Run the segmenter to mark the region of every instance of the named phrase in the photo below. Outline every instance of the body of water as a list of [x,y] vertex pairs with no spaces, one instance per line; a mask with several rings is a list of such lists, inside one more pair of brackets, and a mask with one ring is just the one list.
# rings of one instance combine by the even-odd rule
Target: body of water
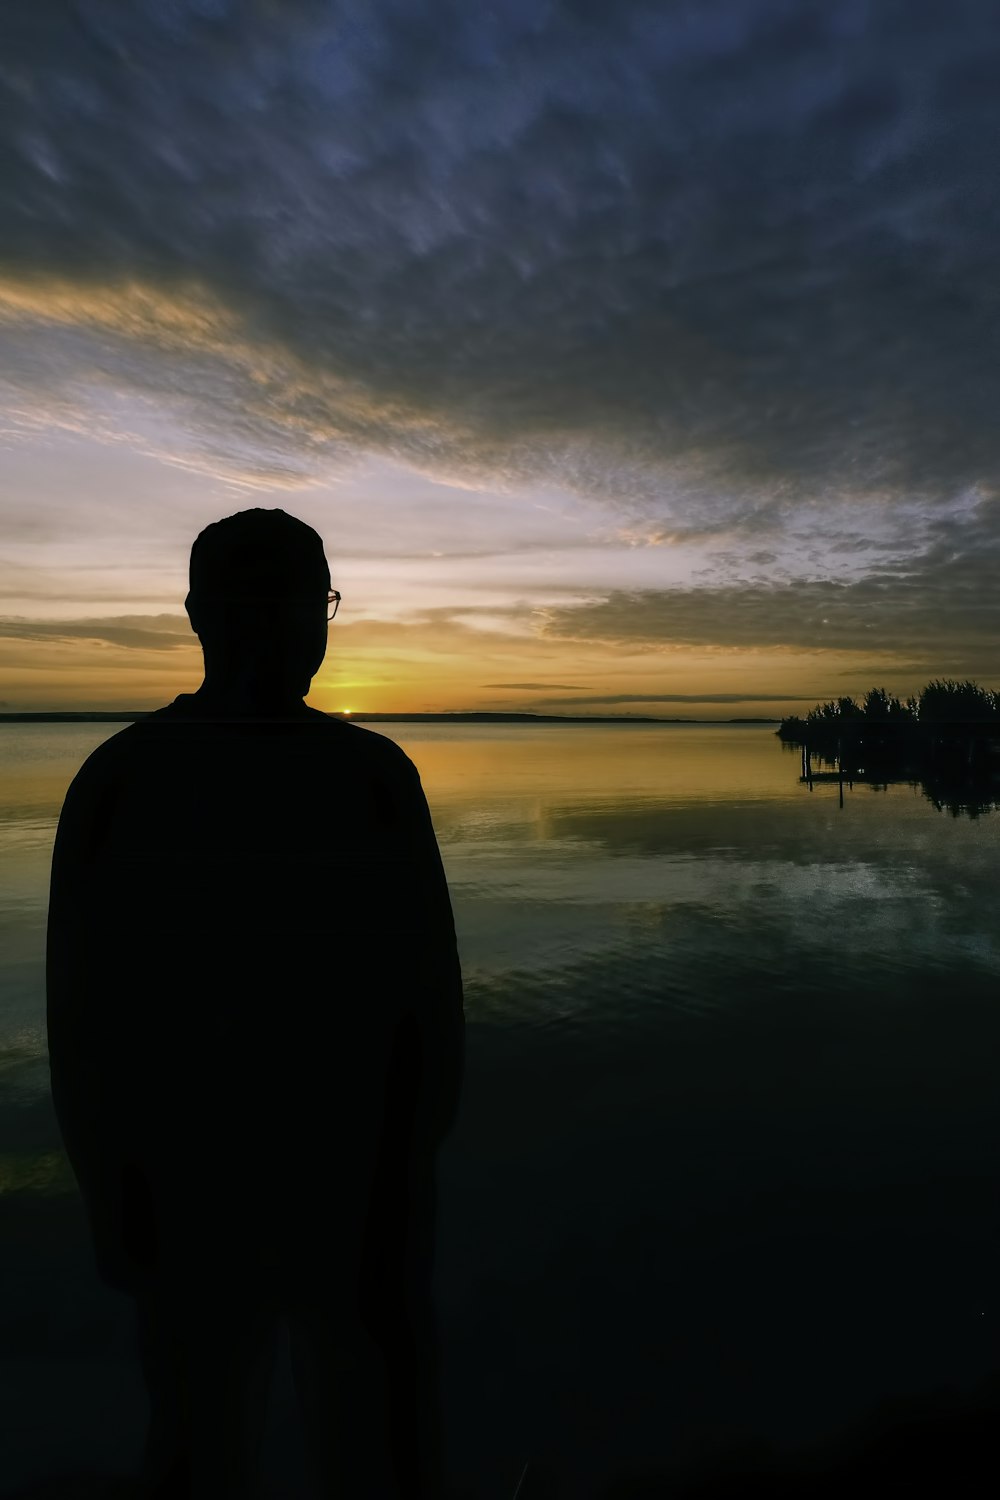
[[[484,1497],[509,1496],[529,1454],[581,1496],[607,1475],[744,1434],[782,1449],[835,1433],[886,1401],[950,1387],[961,1394],[1000,1368],[996,1274],[1000,929],[996,912],[1000,814],[951,817],[910,786],[854,787],[839,808],[837,785],[799,786],[799,758],[767,726],[395,725],[380,726],[419,767],[449,879],[466,984],[468,1059],[462,1117],[441,1155],[438,1271],[455,1467]],[[27,1414],[46,1403],[46,1454],[61,1420],[64,1463],[118,1461],[66,1395],[84,1356],[116,1371],[106,1399],[139,1406],[119,1300],[94,1285],[75,1195],[48,1105],[44,1018],[44,944],[49,858],[62,796],[80,764],[116,725],[11,725],[0,727],[0,952],[0,1188],[14,1232],[0,1309],[6,1382]],[[36,1459],[24,1438],[19,1483]]]

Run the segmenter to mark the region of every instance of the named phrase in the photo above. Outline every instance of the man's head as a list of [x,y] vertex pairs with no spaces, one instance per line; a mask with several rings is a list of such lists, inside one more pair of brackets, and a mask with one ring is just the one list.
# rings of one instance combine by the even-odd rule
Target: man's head
[[237,513],[204,528],[192,546],[186,609],[204,650],[206,671],[221,687],[249,684],[264,695],[304,697],[325,655],[327,640],[327,600],[331,577],[320,535],[308,525],[281,510],[253,509]]

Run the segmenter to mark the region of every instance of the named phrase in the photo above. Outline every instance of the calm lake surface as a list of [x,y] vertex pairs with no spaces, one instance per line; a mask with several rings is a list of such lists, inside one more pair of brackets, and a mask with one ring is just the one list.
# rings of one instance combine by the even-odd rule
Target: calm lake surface
[[[381,725],[418,766],[449,877],[466,985],[468,1065],[461,1123],[441,1154],[438,1268],[455,1464],[487,1495],[509,1496],[529,1454],[568,1477],[573,1495],[622,1466],[666,1459],[702,1434],[748,1433],[785,1446],[836,1431],[889,1397],[974,1385],[1000,1366],[997,1281],[1000,1012],[1000,813],[952,817],[909,786],[848,790],[841,810],[836,785],[799,786],[799,759],[767,726]],[[83,759],[118,725],[0,725],[0,1122],[0,1204],[33,1225],[75,1194],[49,1115],[44,1020],[44,942],[50,851],[63,794]],[[3,1367],[28,1404],[46,1395],[43,1355],[59,1353],[59,1325],[83,1301],[110,1310],[71,1346],[104,1361],[127,1358],[118,1310],[87,1282],[86,1243],[75,1226],[76,1302],[51,1313],[67,1239],[45,1229],[16,1289],[6,1277],[0,1323],[16,1330]],[[83,1430],[66,1439],[65,1458],[128,1464]]]

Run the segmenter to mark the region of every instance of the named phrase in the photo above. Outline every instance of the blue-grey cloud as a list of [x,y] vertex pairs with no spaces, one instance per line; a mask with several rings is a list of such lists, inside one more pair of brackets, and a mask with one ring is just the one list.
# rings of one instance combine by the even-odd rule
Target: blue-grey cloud
[[[995,252],[1000,222],[993,147],[1000,124],[1000,13],[992,0],[718,0],[696,3],[507,0],[503,6],[270,0],[42,0],[0,9],[0,130],[9,146],[0,178],[0,266],[9,277],[87,285],[136,282],[178,299],[199,288],[233,320],[206,339],[190,326],[165,337],[131,323],[84,346],[63,336],[58,359],[121,359],[130,337],[163,355],[127,378],[183,398],[185,338],[203,361],[192,422],[219,415],[234,437],[309,452],[363,443],[431,464],[567,483],[701,527],[741,525],[776,531],[804,496],[941,496],[997,483],[1000,449]],[[44,386],[52,368],[24,372]]]
[[[859,653],[859,660],[882,659],[888,672],[923,680],[939,674],[995,676],[1000,668],[1000,500],[982,502],[959,515],[950,512],[928,526],[922,549],[911,557],[877,564],[867,573],[831,579],[820,574],[789,579],[760,576],[741,582],[698,582],[661,589],[609,590],[583,605],[521,602],[505,609],[505,620],[531,632],[536,642],[580,643],[651,656],[679,646]],[[509,646],[512,637],[495,628],[491,606],[443,605],[418,608],[406,619],[339,619],[331,634],[332,656],[351,650],[352,642],[391,651],[397,645],[439,647],[445,636],[464,648],[490,640]],[[96,640],[131,649],[164,651],[197,645],[185,616],[171,613],[33,620],[9,616],[0,619],[0,637],[28,640]],[[663,693],[550,698],[551,703],[780,701],[782,694],[758,692],[737,696]],[[555,693],[582,690],[583,684],[519,681],[482,684],[487,689]]]
[[[179,648],[200,650],[200,644],[185,614],[163,613],[76,618],[26,618],[14,615],[0,616],[0,638],[33,642],[76,641],[100,642],[130,650],[167,652]],[[460,647],[477,647],[487,640],[510,646],[511,636],[502,631],[469,624],[463,616],[492,615],[492,611],[476,606],[440,606],[415,610],[407,619],[367,618],[350,622],[338,614],[336,625],[331,628],[328,660],[347,653],[350,646],[381,647],[383,664],[391,664],[391,648],[404,644],[408,649],[439,646],[446,636]],[[532,619],[531,606],[515,606],[507,613],[527,623]]]
[[548,705],[575,706],[602,704],[655,704],[660,703],[709,704],[774,703],[780,702],[797,703],[809,701],[801,696],[784,693],[731,693],[669,694],[645,693],[641,694],[612,694],[554,698],[548,701]]
[[911,559],[878,566],[863,576],[838,580],[819,576],[784,581],[611,592],[601,601],[581,606],[549,606],[539,611],[541,634],[549,639],[599,641],[633,651],[675,646],[781,647],[810,651],[861,652],[911,664],[931,664],[930,676],[945,670],[995,673],[1000,667],[1000,524],[997,502],[983,503],[964,517],[947,516],[935,527],[933,541]]
[[0,617],[0,638],[39,642],[88,640],[134,650],[170,651],[179,648],[200,647],[186,618],[165,614],[157,616],[124,616],[76,620],[27,620],[15,617]]

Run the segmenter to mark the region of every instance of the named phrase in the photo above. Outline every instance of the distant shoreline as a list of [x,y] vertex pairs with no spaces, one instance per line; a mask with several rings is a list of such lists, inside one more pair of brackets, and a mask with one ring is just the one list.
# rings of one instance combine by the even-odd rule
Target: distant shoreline
[[[776,718],[735,718],[727,719],[661,718],[642,716],[566,716],[525,713],[474,712],[464,713],[415,713],[405,714],[356,712],[348,715],[334,712],[326,716],[360,722],[403,723],[414,722],[465,723],[650,724],[776,724],[783,722]],[[145,719],[154,711],[80,712],[0,712],[0,723],[130,723]]]

